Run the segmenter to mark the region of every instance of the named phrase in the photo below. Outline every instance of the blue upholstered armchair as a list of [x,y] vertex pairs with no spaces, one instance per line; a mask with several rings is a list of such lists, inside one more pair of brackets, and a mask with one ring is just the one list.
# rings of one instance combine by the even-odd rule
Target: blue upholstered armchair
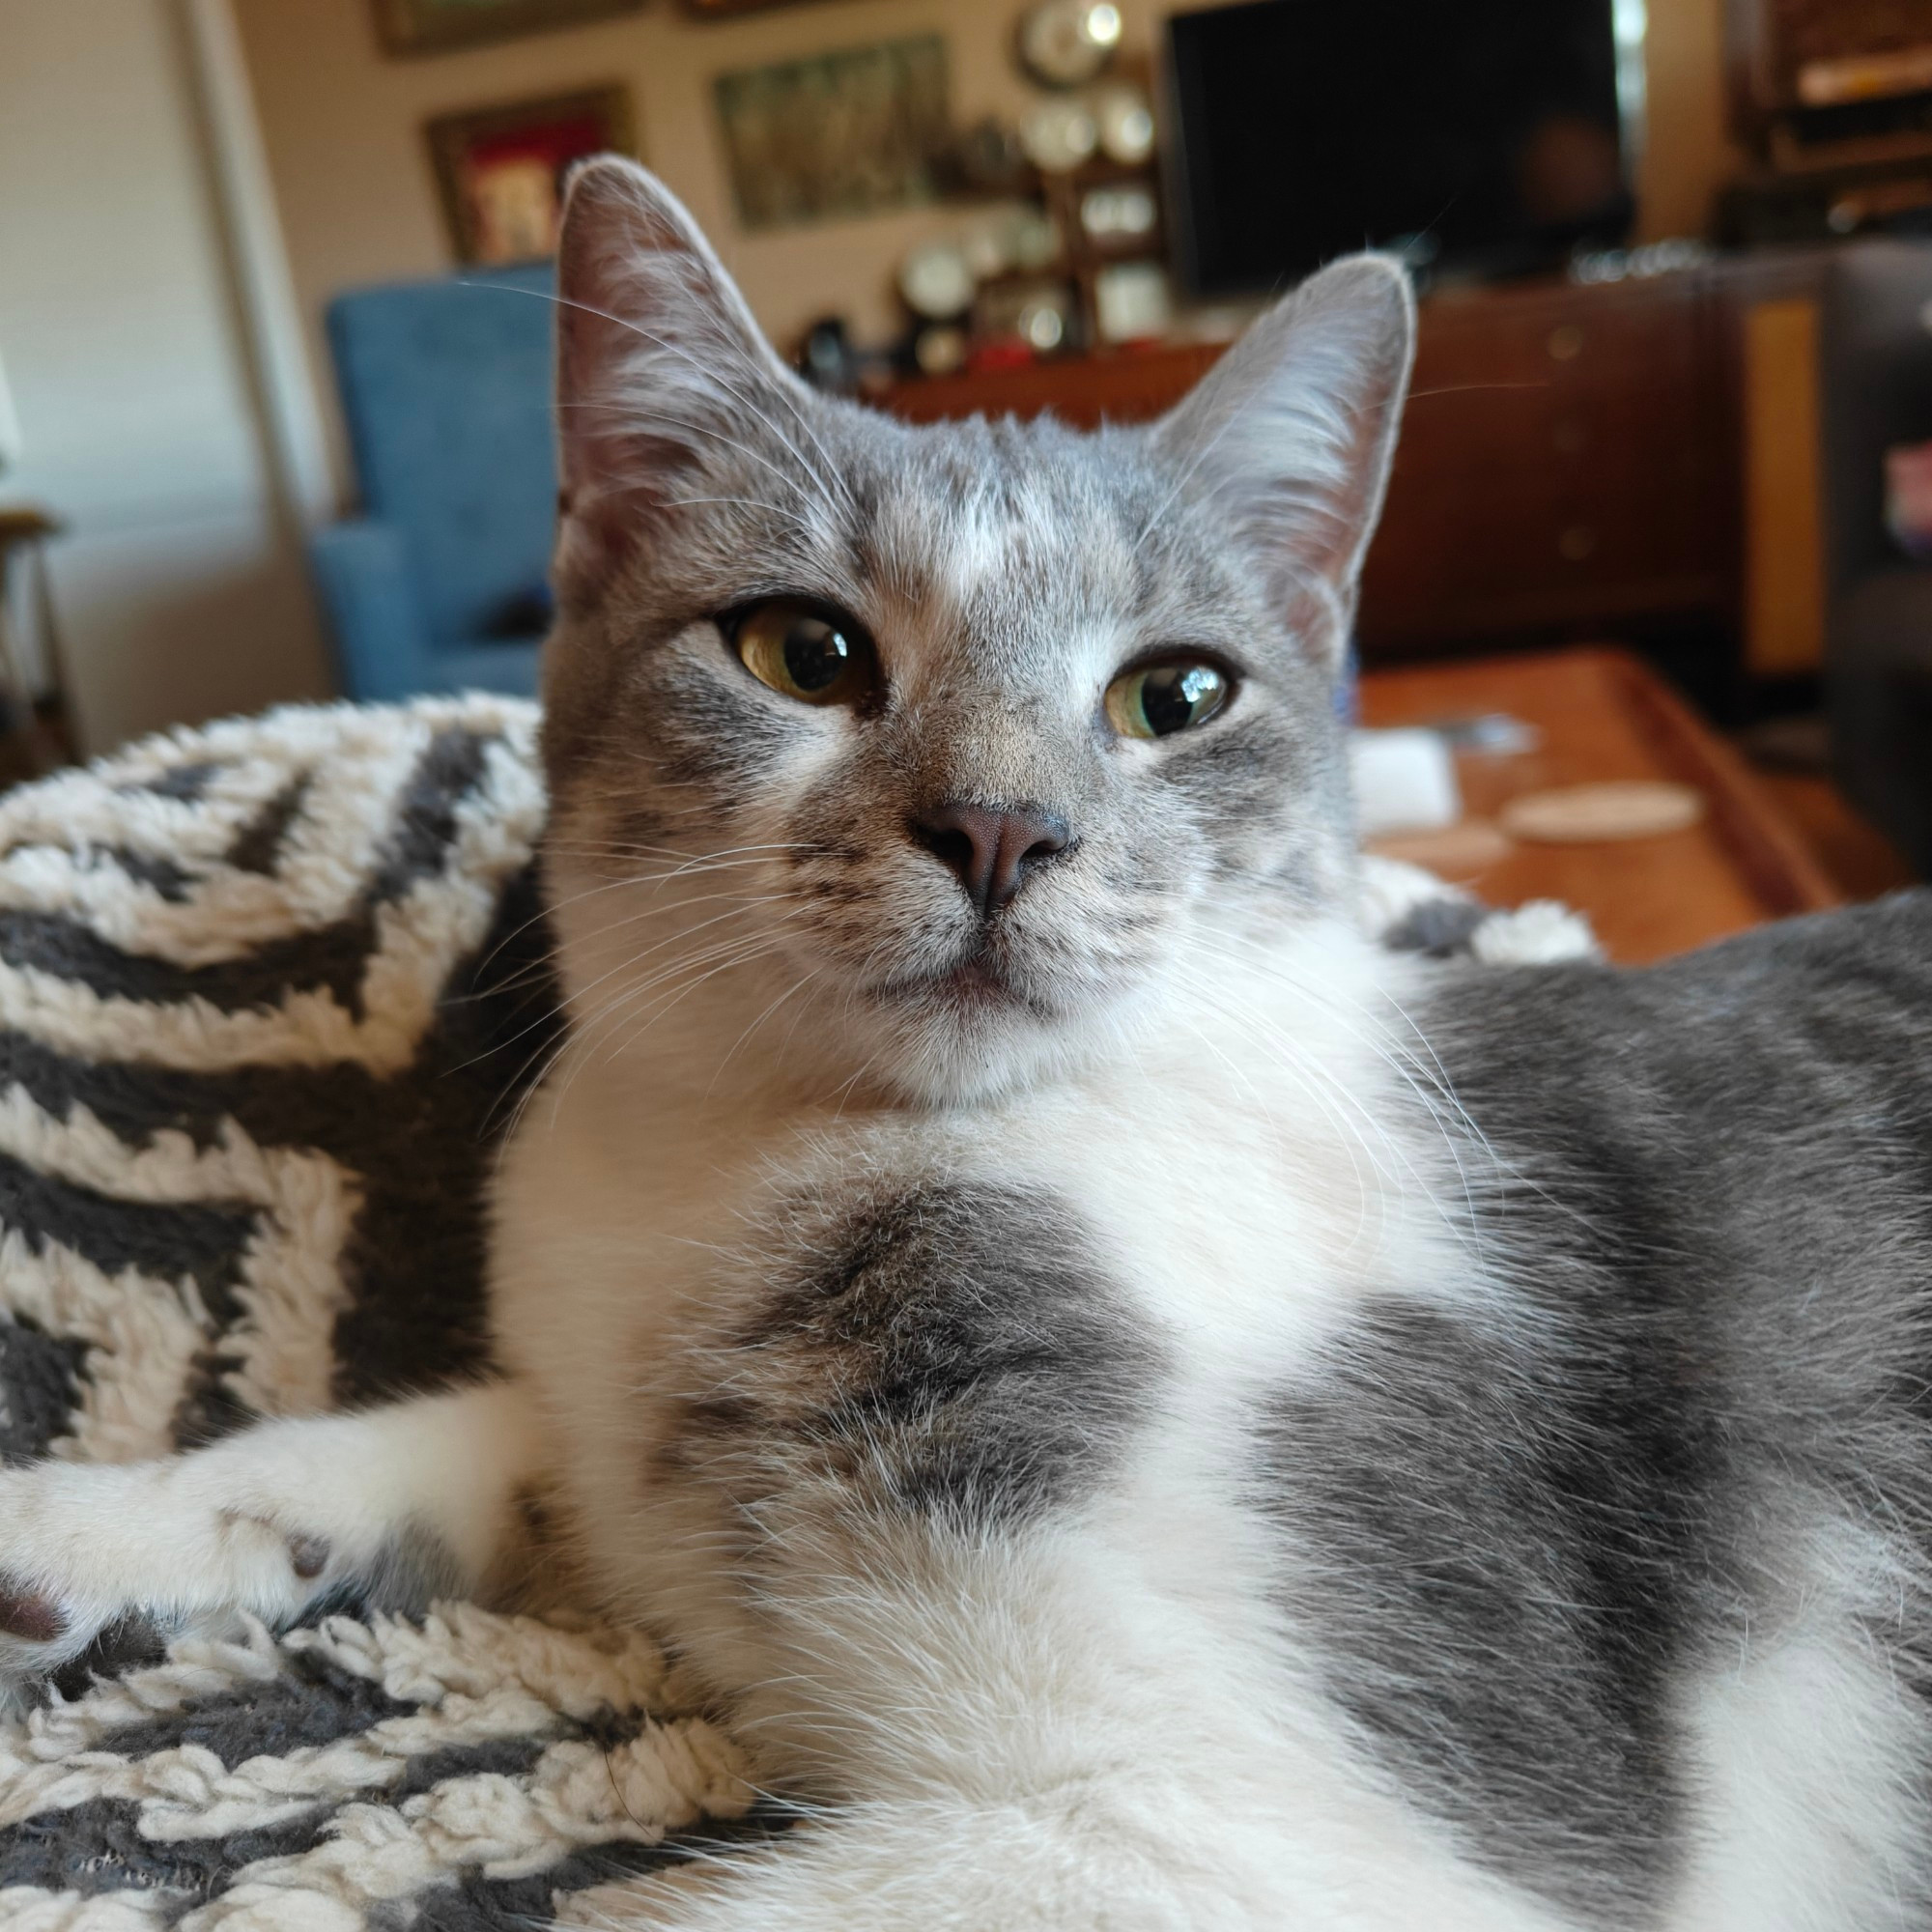
[[535,689],[537,651],[551,612],[545,575],[554,526],[556,486],[550,413],[552,320],[552,270],[539,267],[353,292],[329,305],[327,327],[360,493],[363,514],[322,530],[312,540],[312,560],[334,639],[344,692],[361,700],[470,688],[525,695]]

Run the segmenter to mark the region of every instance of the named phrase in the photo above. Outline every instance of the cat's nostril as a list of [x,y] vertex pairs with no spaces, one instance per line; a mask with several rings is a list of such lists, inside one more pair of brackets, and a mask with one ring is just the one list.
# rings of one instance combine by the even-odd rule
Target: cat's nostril
[[1059,814],[1037,807],[997,808],[950,799],[913,819],[913,837],[955,873],[979,911],[987,915],[1012,900],[1034,865],[1065,849],[1070,841],[1066,821]]
[[920,827],[922,842],[964,880],[977,864],[977,850],[974,840],[961,830]]

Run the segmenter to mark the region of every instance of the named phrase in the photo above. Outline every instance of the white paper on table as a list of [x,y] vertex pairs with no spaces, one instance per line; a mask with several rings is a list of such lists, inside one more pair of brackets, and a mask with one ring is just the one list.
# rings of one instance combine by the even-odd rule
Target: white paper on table
[[1379,730],[1358,729],[1350,734],[1349,753],[1360,833],[1364,838],[1401,831],[1435,830],[1457,823],[1463,812],[1452,754],[1440,732],[1414,727]]

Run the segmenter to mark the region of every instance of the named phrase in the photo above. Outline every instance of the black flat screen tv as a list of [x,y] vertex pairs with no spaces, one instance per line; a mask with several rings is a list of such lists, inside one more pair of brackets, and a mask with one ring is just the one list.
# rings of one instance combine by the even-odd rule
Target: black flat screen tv
[[1402,248],[1419,270],[1504,275],[1550,264],[1577,245],[1616,245],[1631,224],[1625,110],[1616,13],[1631,0],[1257,0],[1171,17],[1168,28],[1169,198],[1181,275],[1201,295],[1250,293],[1285,284],[1333,257],[1367,245]]

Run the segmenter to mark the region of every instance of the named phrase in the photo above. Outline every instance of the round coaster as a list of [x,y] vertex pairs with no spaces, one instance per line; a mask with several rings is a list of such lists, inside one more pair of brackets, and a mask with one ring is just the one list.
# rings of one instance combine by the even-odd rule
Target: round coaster
[[1542,842],[1599,842],[1647,838],[1683,830],[1700,821],[1705,810],[1702,796],[1690,786],[1667,781],[1627,781],[1582,784],[1525,794],[1508,802],[1497,816],[1504,830],[1519,839]]
[[1453,881],[1466,880],[1508,858],[1514,848],[1511,839],[1489,819],[1465,819],[1446,828],[1402,834],[1383,834],[1364,840],[1365,849],[1378,856],[1404,861]]

